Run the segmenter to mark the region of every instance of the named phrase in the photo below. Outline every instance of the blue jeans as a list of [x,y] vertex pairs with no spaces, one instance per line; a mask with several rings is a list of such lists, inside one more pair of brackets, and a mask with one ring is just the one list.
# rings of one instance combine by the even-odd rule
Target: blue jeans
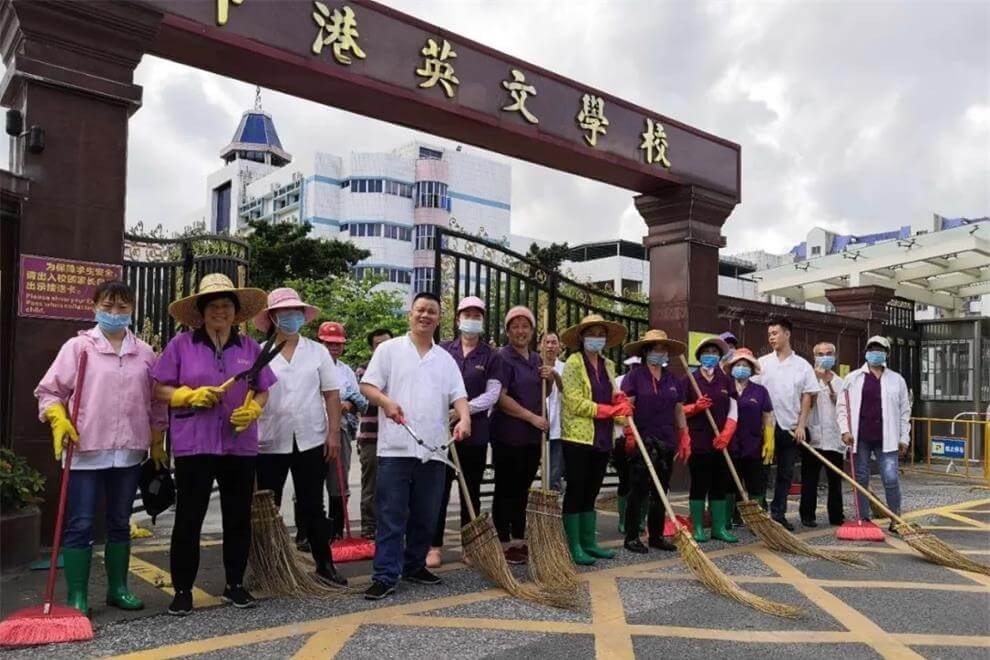
[[548,444],[550,472],[549,476],[551,489],[559,492],[561,489],[561,480],[565,477],[562,441],[559,439],[551,439]]
[[418,458],[394,457],[379,457],[376,484],[377,525],[376,530],[376,550],[373,562],[373,580],[392,586],[403,575],[412,575],[425,567],[425,560],[437,522],[445,480],[446,465],[438,461],[423,463]]
[[[857,444],[858,451],[855,455],[855,473],[857,482],[868,488],[870,475],[869,466],[871,455],[875,457],[881,477],[885,492],[887,506],[895,513],[899,515],[901,511],[901,495],[898,470],[898,451],[882,452],[882,442],[872,446],[860,440]],[[870,517],[871,507],[865,495],[857,492],[859,500],[861,518],[867,521]]]
[[63,539],[64,547],[70,549],[87,549],[93,544],[92,530],[97,504],[97,494],[102,483],[106,506],[106,526],[107,542],[130,542],[129,522],[140,476],[140,464],[130,467],[93,470],[71,470],[68,487],[67,514]]

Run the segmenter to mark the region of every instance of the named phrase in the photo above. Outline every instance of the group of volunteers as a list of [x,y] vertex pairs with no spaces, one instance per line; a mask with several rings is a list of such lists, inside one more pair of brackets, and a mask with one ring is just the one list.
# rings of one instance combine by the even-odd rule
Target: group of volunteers
[[[851,447],[858,481],[868,483],[870,456],[876,458],[891,509],[901,511],[896,457],[907,448],[910,403],[903,379],[885,366],[891,344],[882,336],[868,339],[865,364],[842,379],[835,372],[835,346],[821,343],[814,348],[814,367],[791,350],[789,320],[772,319],[768,339],[773,352],[758,359],[729,333],[704,339],[693,352],[698,366],[689,377],[674,376],[669,363],[687,349],[655,328],[623,347],[632,368],[621,378],[604,352],[625,342],[626,328],[593,313],[560,333],[544,331],[539,338],[533,310],[513,306],[500,321],[508,343],[495,349],[484,336],[486,303],[474,296],[458,301],[456,338],[440,345],[433,341],[441,318],[441,301],[431,293],[417,293],[411,302],[406,335],[376,329],[367,338],[373,357],[356,372],[341,361],[347,336],[341,323],[323,322],[314,342],[299,333],[321,313],[288,287],[271,291],[235,286],[225,275],[203,276],[194,294],[171,303],[168,313],[187,330],[176,335],[158,356],[130,330],[136,296],[129,286],[116,280],[98,285],[93,298],[96,325],[66,342],[35,391],[41,419],[51,425],[57,461],[70,441],[78,444],[72,460],[63,550],[68,604],[86,613],[97,493],[105,494],[107,605],[134,610],[144,606],[127,586],[130,546],[129,519],[143,461],[174,468],[176,503],[169,564],[175,594],[168,613],[190,614],[200,558],[200,534],[216,483],[222,520],[225,585],[221,599],[243,609],[256,604],[243,582],[251,543],[251,506],[255,489],[272,490],[278,505],[289,472],[293,479],[298,548],[312,553],[316,577],[331,587],[348,584],[334,566],[329,543],[342,535],[352,443],[357,445],[361,475],[361,535],[376,541],[372,581],[364,597],[375,600],[391,595],[400,579],[429,586],[442,580],[430,570],[441,565],[449,499],[454,477],[451,442],[475,511],[481,511],[480,491],[490,453],[494,474],[493,522],[508,563],[527,564],[526,503],[541,461],[541,441],[548,440],[550,487],[563,491],[562,520],[572,559],[583,566],[614,557],[615,551],[598,545],[596,503],[610,460],[618,472],[620,525],[628,552],[648,553],[640,538],[645,523],[649,548],[674,550],[664,535],[664,511],[627,420],[633,419],[662,486],[668,490],[675,461],[686,462],[690,478],[689,504],[695,540],[706,541],[705,516],[710,511],[711,537],[732,543],[735,487],[721,451],[726,448],[749,494],[763,501],[768,463],[778,462],[770,515],[791,530],[785,510],[800,440],[806,440],[838,465]],[[814,527],[820,465],[807,451],[802,452],[800,522]],[[830,477],[827,511],[831,524],[843,522],[841,485]],[[264,367],[263,347],[240,329],[249,320],[278,352]],[[460,523],[469,523],[469,508],[461,497]],[[79,372],[81,354],[87,353],[84,378]],[[78,398],[78,416],[68,416]]]

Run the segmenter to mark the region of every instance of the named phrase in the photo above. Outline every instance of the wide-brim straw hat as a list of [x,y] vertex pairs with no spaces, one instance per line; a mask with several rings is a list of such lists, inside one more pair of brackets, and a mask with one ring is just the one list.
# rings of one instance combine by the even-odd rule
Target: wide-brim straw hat
[[298,294],[294,289],[287,287],[274,289],[267,297],[267,307],[253,317],[253,323],[259,331],[267,333],[273,324],[269,313],[282,309],[300,309],[304,312],[305,324],[311,323],[318,316],[320,311],[318,307],[303,302]]
[[663,330],[655,329],[651,329],[644,333],[638,341],[628,343],[622,348],[627,355],[639,356],[645,348],[653,344],[658,344],[666,349],[669,356],[673,357],[685,353],[687,349],[685,344],[676,340],[670,339]]
[[712,336],[703,340],[697,347],[694,354],[695,359],[700,360],[700,355],[703,349],[709,346],[715,346],[720,352],[720,357],[724,356],[729,352],[730,348],[726,342],[717,336]]
[[605,348],[612,348],[622,343],[627,333],[626,328],[621,324],[607,320],[599,314],[591,314],[586,316],[578,323],[564,330],[560,336],[561,342],[567,347],[573,350],[581,349],[581,336],[584,331],[591,326],[600,325],[604,326],[607,331]]
[[736,363],[740,361],[747,361],[751,366],[753,374],[755,375],[760,373],[760,366],[759,362],[750,349],[746,348],[739,348],[734,351],[732,358],[727,361],[727,365],[730,369]]
[[236,288],[228,276],[218,273],[205,275],[200,281],[196,293],[171,303],[168,309],[170,315],[178,322],[189,327],[198,327],[203,323],[203,319],[197,307],[197,301],[204,296],[222,293],[229,293],[238,299],[240,308],[234,319],[234,324],[241,323],[256,316],[267,305],[267,294],[261,289],[244,287]]

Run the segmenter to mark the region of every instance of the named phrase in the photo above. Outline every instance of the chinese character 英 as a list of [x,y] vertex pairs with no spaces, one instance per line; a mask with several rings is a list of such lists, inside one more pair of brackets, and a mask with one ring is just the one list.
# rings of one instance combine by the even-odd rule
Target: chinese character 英
[[538,124],[539,120],[526,108],[525,103],[529,95],[535,96],[537,93],[535,87],[531,84],[527,84],[523,72],[516,69],[511,69],[512,81],[503,80],[501,84],[507,90],[514,101],[515,102],[502,108],[503,111],[519,111],[529,123]]
[[456,76],[453,65],[446,60],[457,58],[457,56],[448,41],[444,39],[441,46],[434,39],[429,38],[426,45],[421,50],[421,54],[425,57],[422,66],[414,72],[419,76],[427,79],[418,85],[422,88],[434,87],[439,82],[448,97],[453,98],[455,91],[453,85],[458,85],[459,81]]
[[236,5],[241,5],[244,0],[217,0],[217,25],[222,26],[226,24],[229,16],[229,9],[231,4]]
[[324,3],[314,0],[315,10],[311,16],[320,28],[312,46],[312,52],[317,55],[321,54],[324,45],[332,45],[333,56],[339,64],[349,65],[352,61],[348,53],[360,59],[365,59],[366,55],[357,42],[358,34],[355,15],[352,9],[345,5],[342,10],[334,9],[332,13]]
[[576,118],[579,127],[589,132],[588,134],[584,136],[589,145],[596,146],[598,134],[607,134],[606,126],[609,126],[609,122],[604,113],[604,99],[590,94],[584,94],[581,101],[581,108]]
[[668,144],[668,139],[664,129],[659,121],[655,122],[651,119],[647,118],[645,121],[646,127],[645,131],[641,134],[643,141],[640,148],[644,153],[647,164],[659,163],[664,168],[669,169],[671,165],[667,156]]

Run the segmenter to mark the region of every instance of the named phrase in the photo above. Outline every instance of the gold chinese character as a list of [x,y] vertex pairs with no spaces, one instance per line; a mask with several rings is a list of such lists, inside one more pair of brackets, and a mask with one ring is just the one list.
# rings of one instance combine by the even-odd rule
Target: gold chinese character
[[61,294],[65,294],[67,291],[67,289],[66,285],[62,284],[58,284],[57,287],[57,292]]
[[31,281],[36,279],[37,272],[33,271],[28,270],[30,271],[26,271],[26,280]]
[[237,5],[241,5],[244,0],[217,0],[217,25],[222,26],[226,24],[229,16],[229,12],[230,4]]
[[313,0],[316,8],[312,15],[315,22],[319,27],[318,33],[312,47],[312,52],[317,55],[321,54],[324,45],[332,45],[333,55],[337,62],[348,66],[352,61],[347,52],[360,59],[365,59],[366,55],[357,42],[359,35],[356,26],[356,20],[353,10],[348,6],[343,6],[343,12],[337,9],[333,10],[332,14],[327,6],[317,0]]
[[646,153],[644,153],[647,164],[659,163],[662,167],[670,169],[670,162],[667,156],[668,144],[668,139],[664,129],[659,121],[655,122],[651,119],[645,119],[646,129],[641,135],[643,141],[639,148]]
[[453,85],[458,85],[459,81],[455,75],[454,67],[446,60],[456,58],[457,56],[448,41],[444,39],[441,46],[434,39],[430,38],[425,46],[421,49],[421,53],[425,58],[421,67],[414,72],[419,76],[427,79],[418,85],[422,88],[432,88],[439,82],[448,97],[453,98],[455,91]]
[[538,124],[539,120],[529,112],[525,105],[528,96],[537,94],[535,87],[530,84],[526,84],[525,76],[522,72],[516,69],[511,69],[512,81],[503,80],[501,84],[507,90],[515,103],[502,107],[503,111],[519,111],[529,123]]
[[46,267],[46,271],[50,272],[55,270],[55,263],[53,262],[46,262],[45,267]]
[[34,291],[36,287],[36,282],[34,281],[27,281],[25,284],[25,290],[28,291]]
[[589,145],[596,146],[597,137],[599,133],[603,135],[607,133],[606,127],[609,126],[609,122],[604,113],[604,102],[603,98],[594,96],[590,94],[584,94],[582,98],[581,107],[576,118],[579,127],[590,132],[584,136]]

